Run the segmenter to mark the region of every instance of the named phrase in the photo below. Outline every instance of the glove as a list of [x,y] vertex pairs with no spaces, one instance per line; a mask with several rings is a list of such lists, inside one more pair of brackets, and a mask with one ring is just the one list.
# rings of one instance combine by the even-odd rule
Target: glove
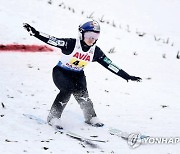
[[130,76],[130,80],[134,81],[141,82],[142,79],[140,77]]
[[23,23],[23,27],[29,32],[30,36],[33,36],[38,34],[38,31],[35,31],[37,30],[28,24],[27,23]]

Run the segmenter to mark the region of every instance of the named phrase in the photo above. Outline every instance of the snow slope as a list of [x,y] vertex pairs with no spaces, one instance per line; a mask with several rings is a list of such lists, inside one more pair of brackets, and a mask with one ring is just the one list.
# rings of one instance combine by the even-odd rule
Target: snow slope
[[[139,132],[156,137],[180,137],[180,124],[179,119],[180,101],[180,60],[176,58],[177,53],[180,49],[180,35],[178,16],[180,12],[180,2],[177,0],[146,0],[148,1],[138,0],[133,1],[129,0],[94,1],[88,2],[81,0],[52,1],[42,0],[2,0],[0,7],[0,23],[1,27],[0,32],[0,44],[18,43],[21,44],[44,44],[35,38],[29,36],[27,32],[22,28],[22,23],[27,22],[33,26],[38,30],[57,37],[78,37],[77,26],[88,16],[92,16],[97,20],[101,19],[104,21],[101,25],[102,32],[97,44],[115,64],[130,74],[142,77],[143,81],[141,83],[131,82],[127,82],[103,68],[96,63],[90,64],[85,70],[87,78],[89,93],[94,105],[99,118],[105,123],[106,127],[114,127],[129,132]],[[0,53],[0,83],[1,87],[0,100],[0,153],[13,154],[30,153],[28,154],[51,153],[53,154],[62,153],[72,154],[98,153],[150,154],[154,153],[163,154],[175,154],[179,153],[180,143],[176,144],[162,144],[144,145],[137,148],[133,149],[128,146],[127,142],[115,136],[111,136],[106,132],[106,128],[93,128],[84,124],[82,112],[73,97],[72,97],[63,114],[62,121],[64,128],[73,132],[89,137],[96,134],[100,139],[108,140],[108,143],[99,143],[99,149],[93,149],[88,146],[85,149],[80,142],[55,132],[50,126],[38,124],[34,121],[23,116],[23,114],[32,114],[46,120],[47,115],[54,99],[59,92],[53,83],[51,75],[52,69],[58,61],[61,52],[57,50],[52,53],[14,53],[12,52]],[[109,53],[110,49],[114,53]]]

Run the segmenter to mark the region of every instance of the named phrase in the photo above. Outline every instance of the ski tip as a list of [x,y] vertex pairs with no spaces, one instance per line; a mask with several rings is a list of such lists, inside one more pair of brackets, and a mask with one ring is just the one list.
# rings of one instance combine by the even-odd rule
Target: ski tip
[[150,136],[145,135],[141,135],[140,138],[141,139],[149,138]]

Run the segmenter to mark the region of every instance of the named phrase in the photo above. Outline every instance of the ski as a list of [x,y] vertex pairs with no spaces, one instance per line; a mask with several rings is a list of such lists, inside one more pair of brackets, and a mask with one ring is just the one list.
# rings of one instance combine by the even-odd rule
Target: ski
[[122,138],[126,140],[128,140],[128,138],[130,134],[126,132],[124,132],[118,129],[114,128],[108,128],[108,132],[112,135],[115,135]]
[[47,124],[47,122],[31,114],[24,114],[22,115],[30,119],[35,121],[40,124]]
[[[140,142],[141,142],[146,138],[151,137],[146,135],[142,135],[139,133],[130,133],[123,131],[120,130],[115,128],[109,127],[105,127],[106,132],[110,133],[109,134],[117,136],[123,139],[128,141],[129,143]],[[80,135],[67,130],[61,129],[56,128],[55,130],[57,134],[58,131],[60,134],[64,134],[74,139],[78,140],[82,143],[84,143],[92,147],[93,148],[98,148],[100,147],[96,144],[92,142],[99,142],[104,143],[108,142],[108,141],[96,139],[87,138]],[[39,124],[48,124],[48,123],[40,118],[30,114],[22,114],[26,117],[37,122]]]
[[141,141],[145,139],[151,137],[147,135],[143,135],[139,133],[130,133],[124,132],[118,129],[112,128],[111,129],[110,127],[109,132],[111,135],[115,135],[129,141],[131,141],[135,139]]
[[[93,148],[98,148],[100,147],[96,144],[92,142],[99,142],[104,143],[108,142],[104,140],[93,139],[84,137],[78,134],[74,133],[73,132],[62,129],[60,129],[56,128],[55,130],[57,134],[58,131],[60,134],[64,134],[72,138],[80,141],[92,147]],[[30,114],[23,114],[24,116],[30,119],[35,121],[39,124],[48,124],[46,121],[42,120],[42,119]]]
[[66,132],[66,136],[67,135],[74,138],[80,139],[82,141],[92,141],[105,143],[108,141],[100,140],[92,139],[86,138],[71,132]]
[[71,132],[67,132],[66,135],[72,138],[80,141],[88,145],[93,148],[100,148],[97,144],[93,143],[93,141],[100,142],[104,142],[105,144],[105,141],[97,140],[95,140],[87,138],[81,136]]

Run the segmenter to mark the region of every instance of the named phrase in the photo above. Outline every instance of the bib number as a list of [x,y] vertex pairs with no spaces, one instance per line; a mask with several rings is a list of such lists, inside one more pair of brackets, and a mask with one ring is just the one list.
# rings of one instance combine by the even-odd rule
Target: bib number
[[75,58],[73,58],[70,60],[70,64],[73,65],[74,65],[80,68],[85,67],[87,64],[87,62],[79,60]]

